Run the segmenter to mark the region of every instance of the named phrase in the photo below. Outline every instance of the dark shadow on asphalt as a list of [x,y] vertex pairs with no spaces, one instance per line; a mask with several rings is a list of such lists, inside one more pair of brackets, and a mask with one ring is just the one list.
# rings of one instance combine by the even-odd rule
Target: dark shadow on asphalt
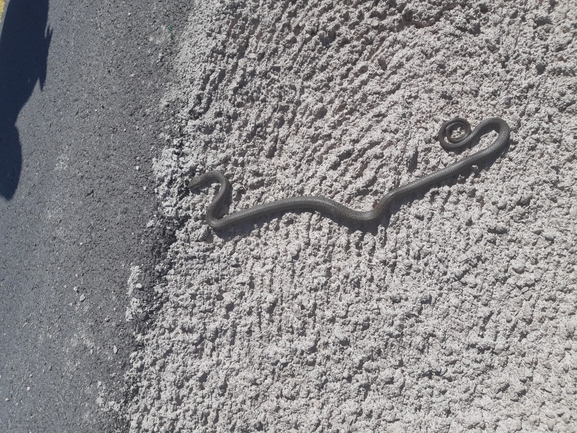
[[16,123],[19,114],[31,95],[38,81],[42,90],[45,82],[47,70],[47,58],[52,32],[47,26],[49,0],[10,0],[4,18],[4,22],[0,39],[0,195],[9,201],[13,197],[18,186],[22,167],[22,150]]

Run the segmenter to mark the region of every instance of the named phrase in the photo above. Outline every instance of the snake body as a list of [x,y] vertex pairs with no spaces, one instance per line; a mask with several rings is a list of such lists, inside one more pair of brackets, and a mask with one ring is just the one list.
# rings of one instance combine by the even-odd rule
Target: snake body
[[[401,186],[388,192],[376,205],[373,209],[365,211],[354,210],[335,201],[321,196],[302,196],[287,198],[259,205],[218,218],[217,212],[231,192],[232,188],[230,183],[223,173],[216,171],[211,171],[192,179],[188,186],[193,189],[208,183],[216,182],[220,183],[220,188],[214,200],[207,209],[207,222],[214,229],[225,229],[238,224],[250,222],[262,217],[287,212],[302,211],[319,212],[350,223],[378,223],[394,201],[418,191],[425,189],[442,181],[461,173],[468,168],[486,161],[495,156],[503,149],[509,137],[510,129],[507,123],[499,118],[490,118],[483,121],[472,131],[468,122],[461,118],[455,118],[443,124],[439,132],[438,139],[444,148],[453,150],[465,147],[487,133],[493,131],[497,132],[498,136],[491,145],[442,169]],[[457,128],[463,129],[465,133],[458,137],[452,137]]]

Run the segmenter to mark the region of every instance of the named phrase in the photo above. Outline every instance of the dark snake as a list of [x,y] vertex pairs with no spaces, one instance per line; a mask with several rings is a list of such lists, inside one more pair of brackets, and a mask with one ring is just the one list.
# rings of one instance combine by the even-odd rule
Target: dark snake
[[[231,184],[224,174],[218,171],[211,171],[192,179],[188,185],[191,189],[199,187],[210,182],[217,182],[221,184],[215,199],[209,206],[207,210],[207,222],[214,229],[225,229],[238,224],[250,222],[265,216],[287,212],[303,211],[318,212],[353,224],[379,222],[394,201],[418,191],[439,183],[462,172],[470,167],[484,162],[499,154],[508,140],[510,133],[510,129],[507,123],[499,118],[490,118],[483,121],[471,132],[471,126],[465,119],[455,118],[443,124],[438,135],[439,142],[446,150],[455,150],[467,146],[488,132],[495,131],[498,135],[495,141],[489,146],[444,168],[392,190],[385,195],[376,205],[373,209],[365,211],[354,210],[335,201],[321,196],[302,196],[287,198],[259,205],[221,217],[217,217],[217,210],[223,205],[226,198],[232,191]],[[460,135],[454,136],[459,130],[463,131]]]

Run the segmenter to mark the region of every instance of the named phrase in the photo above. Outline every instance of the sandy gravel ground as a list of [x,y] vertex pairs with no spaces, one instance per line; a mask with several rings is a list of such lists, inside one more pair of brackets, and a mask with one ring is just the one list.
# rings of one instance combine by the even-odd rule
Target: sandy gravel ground
[[[577,427],[577,357],[575,337],[577,303],[576,98],[577,10],[572,0],[548,1],[253,1],[199,1],[183,36],[177,65],[179,79],[164,99],[162,109],[175,112],[174,121],[162,135],[166,145],[155,166],[164,218],[150,223],[176,227],[175,239],[159,272],[165,275],[156,287],[159,302],[149,306],[135,299],[126,316],[130,319],[154,310],[154,323],[138,336],[141,348],[131,356],[132,401],[130,411],[132,432],[345,432],[574,431]],[[312,213],[288,214],[217,233],[207,226],[204,215],[217,186],[191,192],[184,186],[193,175],[214,169],[225,171],[234,186],[230,212],[292,195],[324,195],[357,209],[368,209],[390,189],[437,170],[475,150],[456,155],[445,152],[435,138],[440,124],[459,114],[475,125],[487,117],[501,116],[513,128],[509,146],[497,160],[394,205],[391,213],[376,230],[360,230]],[[138,292],[138,273],[136,269],[129,289]],[[478,146],[487,146],[495,135],[482,139]]]

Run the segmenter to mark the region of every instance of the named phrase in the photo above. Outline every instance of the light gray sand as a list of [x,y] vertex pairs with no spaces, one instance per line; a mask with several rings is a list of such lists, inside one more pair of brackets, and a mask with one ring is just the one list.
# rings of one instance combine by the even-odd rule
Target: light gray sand
[[[158,308],[153,327],[137,336],[143,347],[132,356],[133,401],[130,408],[132,432],[343,432],[574,431],[577,427],[577,357],[575,337],[577,303],[576,98],[577,10],[573,1],[332,1],[204,1],[190,17],[177,65],[180,78],[166,98],[163,109],[179,110],[156,168],[165,219],[156,224],[181,224],[165,264],[166,279],[155,288],[165,302],[150,307],[133,303],[127,317],[137,316],[139,308]],[[504,118],[513,128],[509,147],[495,162],[393,206],[392,215],[374,232],[351,229],[316,214],[290,214],[216,234],[204,221],[206,207],[214,197],[215,186],[188,193],[184,186],[192,175],[219,168],[230,177],[234,190],[230,211],[293,195],[322,195],[365,210],[392,188],[439,169],[463,156],[445,153],[435,139],[440,124],[459,114],[474,124],[494,115]],[[487,146],[492,135],[478,145]]]

